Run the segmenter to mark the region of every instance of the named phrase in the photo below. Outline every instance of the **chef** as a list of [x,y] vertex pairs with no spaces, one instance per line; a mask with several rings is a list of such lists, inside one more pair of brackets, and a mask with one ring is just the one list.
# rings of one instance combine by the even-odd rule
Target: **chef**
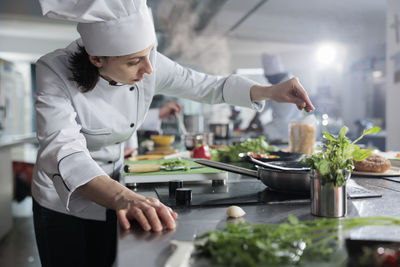
[[178,214],[155,199],[136,194],[119,183],[123,160],[123,144],[143,122],[154,94],[162,94],[194,100],[206,103],[227,103],[261,110],[264,104],[263,100],[270,99],[280,102],[295,103],[299,109],[310,111],[314,109],[305,91],[296,78],[273,86],[262,86],[240,76],[232,75],[226,77],[203,74],[181,66],[156,51],[156,36],[151,16],[144,0],[116,0],[112,1],[86,0],[60,1],[40,0],[43,15],[79,22],[77,28],[81,37],[65,48],[54,51],[40,58],[36,64],[37,82],[37,91],[35,95],[35,106],[37,117],[37,135],[40,146],[35,167],[32,188],[35,233],[42,266],[111,266],[115,259],[116,247],[116,218],[124,229],[130,228],[130,220],[136,220],[145,231],[159,231],[175,228]]

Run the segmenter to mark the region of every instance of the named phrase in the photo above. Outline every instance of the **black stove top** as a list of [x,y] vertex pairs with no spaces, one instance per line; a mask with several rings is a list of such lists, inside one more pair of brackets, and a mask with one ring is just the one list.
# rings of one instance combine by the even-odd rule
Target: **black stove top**
[[[268,188],[261,182],[255,179],[245,179],[238,181],[233,181],[226,184],[213,184],[209,183],[205,184],[191,184],[188,186],[184,184],[184,187],[192,190],[192,198],[190,202],[186,202],[186,204],[177,204],[174,196],[170,197],[168,187],[160,187],[155,189],[156,192],[161,202],[170,207],[189,206],[196,207],[221,206],[255,204],[267,204],[290,203],[306,203],[310,201],[310,195],[301,195],[290,193],[279,192],[273,191]],[[381,197],[382,195],[367,189],[352,181],[348,183],[347,190],[348,197],[352,199],[376,197]]]
[[[267,188],[264,184],[257,180],[251,181],[237,181],[222,185],[202,184],[192,184],[189,186],[184,185],[192,190],[192,198],[190,203],[185,205],[194,206],[225,206],[234,205],[257,204],[267,204],[289,202],[309,202],[309,195],[301,195],[287,194],[273,191]],[[155,189],[158,196],[161,202],[171,207],[178,207],[174,197],[170,197],[168,188],[161,187]]]

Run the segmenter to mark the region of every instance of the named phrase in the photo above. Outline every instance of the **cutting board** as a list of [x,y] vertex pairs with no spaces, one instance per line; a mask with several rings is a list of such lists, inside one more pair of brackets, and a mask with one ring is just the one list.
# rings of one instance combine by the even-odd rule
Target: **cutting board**
[[[191,169],[187,171],[186,170],[170,171],[161,170],[161,171],[141,173],[124,173],[125,183],[149,183],[168,182],[172,180],[194,181],[213,180],[222,180],[227,179],[228,175],[227,171],[223,171],[208,167],[202,167],[204,168]],[[161,164],[165,159],[158,159],[156,160],[149,160],[129,161],[125,161],[125,164]],[[187,166],[203,166],[190,160],[181,159],[185,161]]]

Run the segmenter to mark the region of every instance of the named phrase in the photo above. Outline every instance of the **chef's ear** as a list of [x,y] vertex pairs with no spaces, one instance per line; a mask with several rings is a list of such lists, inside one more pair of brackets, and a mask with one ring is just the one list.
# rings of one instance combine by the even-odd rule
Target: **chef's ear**
[[96,67],[99,68],[103,67],[104,61],[104,57],[98,56],[93,56],[89,55],[89,59],[92,64]]

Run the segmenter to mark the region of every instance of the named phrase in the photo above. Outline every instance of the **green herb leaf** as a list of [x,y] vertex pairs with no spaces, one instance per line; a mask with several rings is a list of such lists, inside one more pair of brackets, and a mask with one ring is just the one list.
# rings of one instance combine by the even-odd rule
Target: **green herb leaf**
[[289,215],[288,221],[280,224],[252,224],[248,223],[228,224],[224,230],[217,230],[205,233],[197,238],[195,243],[197,252],[200,257],[206,257],[211,259],[211,265],[235,267],[240,266],[257,267],[262,266],[303,265],[308,262],[315,262],[323,264],[332,254],[337,249],[339,244],[338,239],[339,233],[356,227],[365,226],[400,226],[400,219],[392,217],[365,217],[338,219],[319,218],[311,221],[300,221],[293,215]]
[[180,158],[175,158],[177,159],[171,159],[165,160],[161,162],[161,165],[167,168],[171,168],[175,167],[186,166],[186,162]]
[[372,152],[370,150],[364,149],[360,149],[355,151],[354,151],[352,155],[353,159],[356,161],[361,161],[367,158],[371,155]]
[[368,134],[373,134],[381,131],[381,128],[376,126],[373,127],[367,130],[364,130],[362,135],[353,142],[353,144],[357,143],[361,138]]
[[323,135],[324,135],[326,139],[333,141],[337,139],[336,138],[327,132],[325,131],[323,131]]
[[376,126],[373,127],[367,130],[364,130],[363,135],[363,136],[369,134],[373,134],[381,131],[381,128]]
[[344,126],[340,129],[339,134],[339,138],[344,138],[346,134],[347,128],[348,127]]
[[343,170],[352,171],[354,165],[353,160],[358,161],[362,160],[368,157],[371,153],[370,151],[361,149],[354,143],[358,142],[363,136],[381,131],[379,127],[373,127],[370,129],[364,131],[362,135],[353,142],[350,141],[346,136],[347,127],[343,126],[340,130],[336,139],[332,134],[323,131],[323,134],[327,140],[326,144],[324,144],[320,152],[316,153],[302,160],[311,168],[316,169],[323,177],[323,183],[327,182],[332,183],[336,186],[345,186],[346,180],[342,172]]

